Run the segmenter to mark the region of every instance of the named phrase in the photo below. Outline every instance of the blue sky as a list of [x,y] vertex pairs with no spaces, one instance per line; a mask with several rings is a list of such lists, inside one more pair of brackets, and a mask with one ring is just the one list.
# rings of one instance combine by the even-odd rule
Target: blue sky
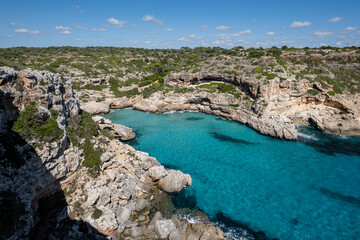
[[26,0],[0,0],[2,10],[0,17],[0,47],[28,46],[33,47],[60,46],[105,46],[128,47],[161,48],[179,48],[183,46],[193,47],[200,46],[218,46],[228,48],[236,46],[253,47],[266,47],[287,45],[297,47],[318,47],[322,45],[343,46],[360,46],[360,0],[346,0],[338,1],[326,0],[281,1],[260,0],[256,1],[226,0],[136,0],[129,1],[95,0],[32,1]]

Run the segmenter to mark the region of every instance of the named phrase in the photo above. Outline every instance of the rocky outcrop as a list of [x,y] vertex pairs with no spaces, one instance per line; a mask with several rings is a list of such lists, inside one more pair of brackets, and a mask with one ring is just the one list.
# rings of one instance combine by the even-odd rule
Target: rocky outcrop
[[158,183],[159,187],[163,190],[170,193],[173,192],[178,192],[180,191],[186,186],[192,185],[192,180],[190,176],[190,175],[182,173],[182,172],[175,170],[169,170],[166,176],[160,179]]
[[92,115],[104,113],[108,113],[110,110],[110,109],[109,105],[103,102],[89,102],[82,104],[81,108],[85,111],[90,113]]
[[110,120],[103,118],[105,117],[98,116],[94,116],[92,117],[95,122],[98,123],[101,129],[107,129],[111,131],[113,136],[122,140],[123,141],[127,141],[135,138],[136,136],[132,129],[128,127],[124,126],[120,124],[112,124]]

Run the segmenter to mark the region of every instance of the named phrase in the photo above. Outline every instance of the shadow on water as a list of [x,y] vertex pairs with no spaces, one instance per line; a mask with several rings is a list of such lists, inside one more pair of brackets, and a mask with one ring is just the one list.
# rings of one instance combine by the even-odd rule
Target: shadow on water
[[186,118],[185,119],[185,120],[192,121],[198,121],[204,119],[201,117],[188,117]]
[[[227,216],[222,212],[218,212],[215,217],[209,219],[213,222],[225,233],[227,237],[235,239],[263,240],[275,240],[268,237],[264,232],[260,231],[255,231],[245,224],[234,220]],[[197,206],[196,192],[193,188],[188,188],[178,193],[171,194],[171,200],[173,204],[176,209],[191,209],[195,211],[203,211]]]
[[351,196],[344,195],[340,193],[336,192],[326,188],[320,187],[319,190],[322,194],[334,199],[350,204],[351,204],[359,208],[360,208],[360,198],[356,198]]
[[299,141],[314,148],[317,151],[321,153],[333,156],[336,154],[342,154],[352,156],[360,156],[360,137],[348,137],[330,134],[328,134],[310,127],[301,127],[299,131]]
[[248,145],[253,144],[253,143],[240,139],[231,137],[214,131],[208,133],[218,140],[225,142],[229,142],[237,144]]
[[218,223],[220,227],[224,232],[228,232],[233,238],[240,239],[244,239],[267,240],[278,240],[268,237],[265,232],[260,231],[256,231],[252,229],[245,224],[238,221],[236,221],[227,216],[223,213],[221,212],[217,212],[216,217],[212,220],[217,223]]
[[[33,147],[21,136],[10,129],[18,116],[17,108],[13,104],[13,98],[4,94],[0,89],[0,111],[5,114],[5,121],[0,124],[0,159],[1,169],[5,172],[0,171],[0,180],[10,184],[6,185],[0,185],[0,239],[49,239],[51,234],[56,239],[108,239],[92,227],[87,222],[74,220],[70,219],[67,214],[67,202],[61,187],[59,180],[54,178],[51,173],[45,166]],[[24,232],[25,227],[29,226],[28,219],[29,214],[35,220],[29,233]],[[25,203],[23,193],[35,195],[31,203]],[[78,235],[72,238],[67,235],[75,229],[78,229]],[[41,184],[36,184],[40,181],[46,182],[46,187]],[[36,172],[29,171],[36,169]],[[21,188],[15,187],[21,185]],[[30,208],[27,204],[31,204]],[[34,184],[37,186],[30,186]]]

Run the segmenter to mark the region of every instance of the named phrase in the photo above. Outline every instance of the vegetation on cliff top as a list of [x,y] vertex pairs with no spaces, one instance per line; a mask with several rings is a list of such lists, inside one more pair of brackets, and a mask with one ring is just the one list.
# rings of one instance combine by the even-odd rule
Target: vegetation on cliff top
[[[309,48],[297,49],[285,46],[281,48],[273,47],[268,49],[258,48],[243,49],[242,47],[235,47],[231,49],[226,49],[218,47],[197,47],[193,48],[185,47],[178,49],[153,49],[131,48],[101,47],[67,47],[27,48],[23,47],[0,49],[0,65],[10,66],[17,69],[27,67],[69,75],[73,77],[74,88],[100,91],[109,90],[113,92],[116,97],[129,97],[137,95],[149,96],[157,91],[176,91],[163,84],[165,76],[173,73],[182,72],[196,73],[202,71],[248,77],[255,77],[266,84],[277,77],[282,81],[290,77],[294,77],[298,80],[306,79],[311,82],[319,82],[323,88],[336,94],[347,93],[360,93],[360,51],[358,47],[338,48],[325,46],[320,48]],[[99,84],[94,83],[88,78],[102,78],[107,80]]]

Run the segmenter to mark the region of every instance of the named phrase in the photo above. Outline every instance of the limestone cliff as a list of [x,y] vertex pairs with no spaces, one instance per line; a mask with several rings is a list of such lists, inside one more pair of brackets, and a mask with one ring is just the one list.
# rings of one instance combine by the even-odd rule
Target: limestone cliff
[[181,191],[184,187],[193,184],[190,176],[179,171],[165,169],[156,159],[121,142],[116,138],[129,139],[136,137],[132,131],[124,126],[113,124],[102,118],[96,117],[91,118],[89,114],[80,109],[80,105],[69,79],[60,75],[30,70],[16,71],[6,67],[0,69],[0,127],[0,238],[9,239],[108,239],[154,239],[159,238],[179,239],[207,237],[201,239],[224,239],[223,232],[213,225],[204,217],[204,223],[190,223],[186,220],[173,214],[174,208],[169,209],[171,201],[167,193]]

